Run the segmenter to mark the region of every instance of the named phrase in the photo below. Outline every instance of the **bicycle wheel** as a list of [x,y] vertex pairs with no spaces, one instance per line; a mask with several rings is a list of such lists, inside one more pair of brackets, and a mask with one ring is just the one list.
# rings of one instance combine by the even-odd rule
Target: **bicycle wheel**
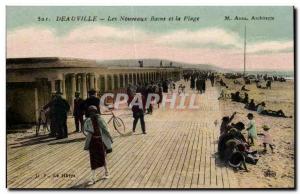
[[126,133],[126,129],[123,120],[118,117],[114,117],[113,120],[113,125],[115,129],[119,134],[124,135]]

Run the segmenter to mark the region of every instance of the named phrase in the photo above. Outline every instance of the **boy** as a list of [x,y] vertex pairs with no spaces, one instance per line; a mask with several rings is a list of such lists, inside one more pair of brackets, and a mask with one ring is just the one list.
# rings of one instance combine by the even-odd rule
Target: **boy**
[[247,117],[249,120],[248,127],[246,129],[248,132],[248,140],[249,144],[253,146],[254,144],[254,139],[256,139],[257,135],[255,123],[255,120],[253,119],[254,117],[252,113],[248,113]]

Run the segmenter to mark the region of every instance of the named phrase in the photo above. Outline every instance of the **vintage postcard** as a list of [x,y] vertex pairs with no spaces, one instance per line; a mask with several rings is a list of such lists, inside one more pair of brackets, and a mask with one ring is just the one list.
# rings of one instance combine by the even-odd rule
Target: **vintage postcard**
[[7,189],[202,189],[295,189],[295,112],[294,7],[288,6],[269,7],[265,6],[206,7],[201,6],[13,6],[7,6],[6,11],[6,132],[7,154]]

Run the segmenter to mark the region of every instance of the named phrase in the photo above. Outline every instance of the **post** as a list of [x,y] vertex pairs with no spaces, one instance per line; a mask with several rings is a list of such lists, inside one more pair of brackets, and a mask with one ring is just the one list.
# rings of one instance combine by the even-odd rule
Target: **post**
[[87,86],[86,77],[86,73],[82,73],[82,95],[83,99],[86,99],[87,97]]
[[74,108],[74,101],[75,97],[76,83],[76,76],[73,72],[73,74],[71,74],[71,104],[73,110]]
[[246,74],[246,26],[245,24],[244,35],[244,72],[243,73],[245,77]]

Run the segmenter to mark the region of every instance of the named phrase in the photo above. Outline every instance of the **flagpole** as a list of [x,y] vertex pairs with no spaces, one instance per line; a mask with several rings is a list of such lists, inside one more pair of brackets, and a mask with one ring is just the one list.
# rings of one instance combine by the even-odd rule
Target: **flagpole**
[[244,35],[244,73],[243,73],[245,77],[246,73],[246,26],[245,24]]

